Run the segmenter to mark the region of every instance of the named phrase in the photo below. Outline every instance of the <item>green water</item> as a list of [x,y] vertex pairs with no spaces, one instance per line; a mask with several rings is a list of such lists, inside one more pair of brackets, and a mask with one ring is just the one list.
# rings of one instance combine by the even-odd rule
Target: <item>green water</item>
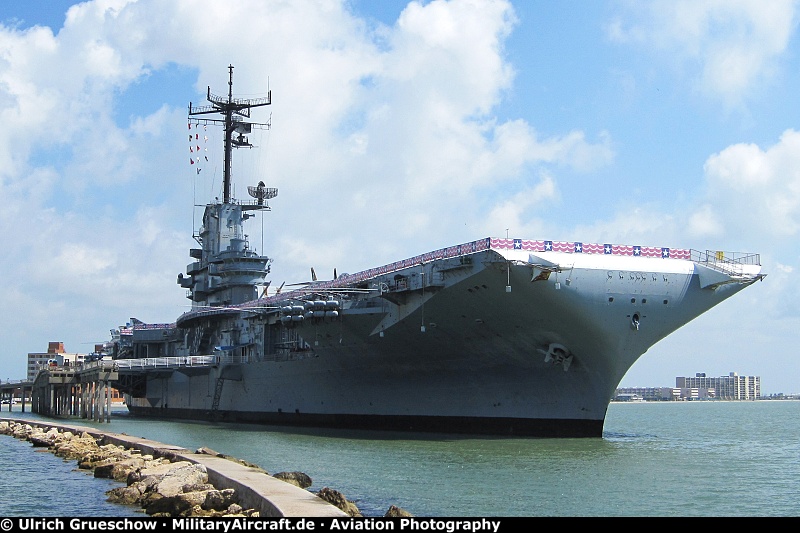
[[[116,414],[110,424],[73,421],[194,449],[203,446],[259,464],[271,473],[299,470],[312,477],[314,491],[326,486],[339,490],[367,516],[382,516],[390,505],[394,504],[420,516],[800,516],[800,401],[763,401],[755,402],[702,402],[611,404],[602,439],[544,439],[472,438],[438,435],[303,429],[149,420]],[[66,484],[80,474],[73,472],[64,478]]]

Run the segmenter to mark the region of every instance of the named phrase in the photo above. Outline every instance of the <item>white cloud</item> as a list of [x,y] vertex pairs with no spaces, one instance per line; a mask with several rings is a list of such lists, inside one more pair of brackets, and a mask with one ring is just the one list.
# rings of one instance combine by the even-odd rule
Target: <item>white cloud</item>
[[786,130],[776,144],[764,150],[753,144],[738,144],[730,146],[709,157],[704,167],[709,186],[708,197],[725,209],[717,209],[717,215],[724,218],[723,224],[731,231],[750,235],[761,240],[781,239],[796,235],[800,227],[800,131]]
[[[63,340],[76,351],[80,340],[102,340],[109,328],[133,316],[155,322],[174,320],[188,301],[174,280],[190,260],[193,206],[219,194],[221,163],[219,132],[209,131],[210,162],[198,177],[186,161],[186,103],[203,104],[207,87],[217,94],[227,94],[228,64],[234,65],[234,95],[257,99],[271,89],[273,106],[254,112],[256,121],[272,120],[272,128],[250,136],[259,149],[234,154],[235,188],[262,181],[280,189],[271,211],[247,226],[252,245],[274,258],[272,286],[308,279],[312,265],[321,279],[336,270],[353,272],[456,243],[512,232],[515,236],[674,246],[702,237],[756,244],[767,237],[781,243],[797,234],[798,134],[789,129],[772,148],[738,143],[707,158],[706,191],[689,191],[697,206],[666,207],[664,202],[617,193],[618,213],[596,223],[603,198],[575,206],[561,201],[566,180],[617,168],[616,129],[579,121],[541,125],[538,117],[501,118],[496,109],[515,88],[519,65],[511,65],[504,49],[520,21],[507,1],[456,0],[409,4],[393,25],[373,28],[337,0],[202,2],[194,0],[95,1],[72,6],[62,29],[0,27],[0,194],[0,231],[4,236],[3,273],[17,282],[0,289],[4,331],[21,332],[5,340],[10,354],[40,349],[47,340]],[[705,89],[734,101],[768,78],[785,45],[793,16],[787,3],[730,3],[658,2],[626,11],[639,17],[631,24],[619,23],[617,38],[646,43],[678,56],[680,65],[696,65],[695,77]],[[163,97],[147,85],[155,74],[181,68],[197,77],[194,86],[174,87]],[[797,257],[786,255],[781,260],[782,283],[792,284]],[[622,65],[611,69],[635,91],[641,79]],[[147,94],[147,101],[132,100],[134,84]],[[717,66],[741,60],[732,73]]]
[[[607,137],[591,143],[580,130],[542,138],[523,120],[498,121],[492,112],[514,81],[515,71],[504,56],[504,43],[517,22],[512,6],[506,1],[459,0],[409,4],[394,26],[371,29],[341,2],[261,2],[212,3],[151,0],[133,2],[100,0],[71,6],[62,29],[0,27],[0,180],[0,193],[8,207],[0,218],[0,230],[6,235],[4,272],[23,281],[0,290],[0,300],[25,308],[46,291],[52,312],[39,308],[41,321],[100,333],[133,315],[149,321],[172,320],[184,295],[174,280],[187,263],[191,241],[191,204],[209,200],[198,193],[219,187],[220,159],[217,153],[198,178],[187,165],[185,107],[174,109],[151,94],[146,107],[123,100],[134,83],[146,89],[149,76],[172,65],[199,73],[196,87],[175,88],[196,104],[203,104],[207,85],[217,94],[227,93],[228,64],[235,65],[235,95],[259,98],[272,89],[273,106],[254,119],[267,120],[272,112],[272,130],[251,136],[263,150],[234,154],[235,188],[263,179],[281,190],[263,221],[249,226],[251,243],[276,258],[272,279],[305,280],[312,265],[320,273],[366,268],[450,244],[480,238],[510,217],[517,228],[538,224],[532,207],[555,194],[555,180],[545,172],[548,164],[587,170],[611,161]],[[9,340],[11,351],[35,350],[30,335]],[[21,331],[22,313],[5,310],[12,329]],[[86,317],[82,325],[64,319],[63,313]],[[519,191],[512,203],[497,187]],[[123,103],[128,117],[117,117]],[[64,331],[66,342],[78,334]]]
[[748,97],[756,86],[770,81],[775,73],[776,63],[786,50],[797,23],[797,3],[793,0],[778,0],[767,2],[755,0],[657,0],[645,3],[631,2],[625,4],[624,14],[610,23],[607,30],[610,39],[619,42],[635,44],[645,44],[663,52],[688,71],[698,89],[707,94],[721,98],[728,105],[738,105]]
[[611,219],[598,221],[591,224],[579,224],[574,231],[586,242],[625,244],[635,244],[647,246],[686,247],[685,240],[680,235],[682,221],[671,214],[659,209],[657,205],[638,202],[631,202],[619,208]]
[[700,206],[700,208],[690,215],[688,222],[687,232],[690,236],[702,238],[709,237],[718,237],[724,234],[724,226],[715,212],[713,207],[708,204]]
[[559,197],[555,182],[551,176],[545,173],[538,183],[498,202],[490,211],[483,226],[483,233],[487,236],[505,236],[505,231],[509,230],[515,235],[540,235],[545,226],[538,217],[533,216],[536,208],[546,202],[556,201]]

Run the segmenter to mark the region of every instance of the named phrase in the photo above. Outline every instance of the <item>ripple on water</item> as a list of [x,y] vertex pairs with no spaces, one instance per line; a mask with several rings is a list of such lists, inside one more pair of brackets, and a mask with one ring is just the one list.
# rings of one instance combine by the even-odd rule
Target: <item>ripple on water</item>
[[141,516],[140,509],[107,502],[106,491],[123,484],[112,480],[94,478],[91,472],[78,470],[76,461],[63,459],[44,449],[34,447],[28,442],[5,435],[0,435],[0,493],[0,515],[10,517],[63,517],[68,516],[95,517],[118,516]]

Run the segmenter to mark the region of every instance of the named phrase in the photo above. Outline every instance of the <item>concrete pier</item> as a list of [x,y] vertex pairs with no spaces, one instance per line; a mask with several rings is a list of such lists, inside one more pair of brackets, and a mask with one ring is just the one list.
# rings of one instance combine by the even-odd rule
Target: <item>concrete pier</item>
[[109,361],[80,368],[56,367],[40,371],[33,382],[31,395],[32,411],[41,415],[55,417],[78,417],[99,422],[111,422],[111,395],[112,383],[120,378],[115,364]]
[[[28,394],[32,388],[32,382],[19,380],[9,380],[5,382],[0,382],[0,398],[3,402],[8,401],[8,410],[10,413],[16,397],[19,397],[19,403],[21,403],[21,408],[22,412],[26,412],[26,405]],[[6,404],[0,404],[0,412],[2,409],[2,405]]]
[[77,417],[102,422],[111,422],[111,410],[112,388],[120,388],[126,377],[136,376],[143,377],[152,372],[160,373],[178,371],[207,371],[212,367],[222,363],[236,365],[243,363],[246,359],[239,357],[199,356],[189,357],[169,357],[107,360],[92,361],[75,366],[50,366],[39,371],[33,383],[28,382],[27,386],[31,390],[32,411],[41,415],[55,417]]
[[0,418],[0,421],[28,424],[35,427],[45,428],[56,428],[60,431],[69,431],[75,434],[87,433],[96,439],[102,440],[102,444],[111,444],[139,450],[144,454],[160,457],[170,457],[172,461],[182,460],[204,465],[208,473],[209,483],[220,489],[235,489],[240,506],[257,510],[262,517],[348,517],[345,512],[309,491],[273,477],[259,470],[226,458],[207,454],[196,453],[181,447],[127,435],[102,431],[95,428],[66,424],[55,424],[15,418]]

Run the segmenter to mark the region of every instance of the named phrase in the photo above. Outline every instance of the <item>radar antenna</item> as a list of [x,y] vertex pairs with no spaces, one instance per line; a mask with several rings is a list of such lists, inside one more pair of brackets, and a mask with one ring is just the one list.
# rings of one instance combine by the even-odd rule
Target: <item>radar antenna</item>
[[264,181],[260,181],[257,186],[248,186],[248,192],[252,198],[257,199],[258,205],[264,205],[264,200],[273,198],[277,196],[278,192],[278,188],[267,188],[263,182]]
[[[189,104],[189,122],[197,124],[214,124],[223,125],[225,130],[224,154],[223,189],[223,201],[226,205],[231,202],[231,156],[233,147],[252,147],[246,136],[254,127],[262,129],[270,129],[270,123],[245,122],[241,117],[250,118],[250,108],[271,105],[271,90],[265,98],[251,99],[234,99],[232,91],[233,81],[233,66],[229,64],[229,92],[227,98],[212,94],[208,86],[207,99],[211,105],[193,107],[192,103]],[[223,114],[224,119],[194,119],[190,117],[214,113]],[[266,191],[274,191],[273,198],[277,193],[277,189],[262,188]],[[261,197],[253,195],[259,200],[259,206],[267,196]]]

